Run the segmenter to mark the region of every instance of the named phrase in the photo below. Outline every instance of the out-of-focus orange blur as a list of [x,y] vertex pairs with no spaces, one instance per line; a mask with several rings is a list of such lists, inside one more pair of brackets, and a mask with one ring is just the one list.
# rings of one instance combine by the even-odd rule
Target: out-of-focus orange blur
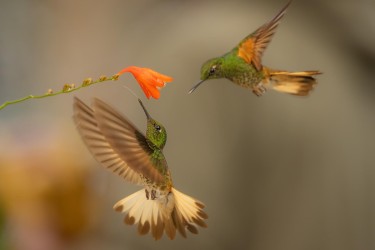
[[[7,246],[16,249],[65,249],[67,243],[76,240],[83,235],[90,227],[95,225],[95,213],[99,213],[97,203],[94,199],[95,195],[90,182],[94,168],[89,167],[89,162],[81,159],[76,147],[71,147],[61,138],[54,136],[45,136],[51,131],[47,130],[39,138],[35,137],[12,141],[8,141],[8,147],[2,148],[0,162],[0,198],[5,221],[6,236],[3,240]],[[39,141],[27,141],[30,139]],[[28,132],[33,132],[31,128]]]

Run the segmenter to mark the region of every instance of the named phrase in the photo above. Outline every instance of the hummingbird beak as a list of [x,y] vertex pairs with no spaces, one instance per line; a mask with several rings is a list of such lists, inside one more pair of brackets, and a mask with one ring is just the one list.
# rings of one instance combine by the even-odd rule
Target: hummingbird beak
[[198,85],[200,85],[206,80],[202,80],[196,84],[193,88],[189,90],[188,94],[190,94],[194,91],[196,91],[194,90],[200,86]]
[[152,119],[151,118],[151,117],[146,109],[143,104],[141,100],[139,98],[138,100],[145,113],[148,120]]

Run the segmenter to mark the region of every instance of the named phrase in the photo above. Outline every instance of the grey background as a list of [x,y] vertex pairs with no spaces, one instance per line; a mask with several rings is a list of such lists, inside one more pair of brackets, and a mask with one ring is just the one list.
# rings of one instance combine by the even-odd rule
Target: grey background
[[[41,94],[51,88],[57,90],[65,83],[79,82],[88,77],[96,78],[102,74],[112,75],[127,66],[134,65],[151,68],[174,77],[174,81],[162,90],[160,100],[146,100],[134,79],[129,75],[122,76],[118,82],[104,83],[69,94],[9,106],[0,112],[1,149],[3,153],[21,148],[27,150],[41,144],[49,146],[64,142],[82,159],[89,161],[94,172],[91,184],[99,200],[95,225],[64,245],[64,249],[273,249],[284,250],[299,249],[360,250],[375,249],[375,152],[374,82],[375,58],[375,2],[370,0],[322,1],[293,1],[263,59],[263,63],[269,67],[290,70],[321,70],[324,74],[318,77],[318,86],[309,98],[301,98],[269,91],[265,96],[258,98],[248,91],[223,80],[208,81],[190,96],[187,92],[199,79],[200,66],[206,59],[223,54],[234,46],[245,36],[273,17],[287,1],[170,1],[121,1],[117,0],[99,1],[1,0],[0,8],[0,102],[19,98],[28,94]],[[138,189],[97,166],[80,140],[71,120],[73,94],[88,102],[94,96],[109,102],[120,110],[144,131],[145,117],[135,98],[122,85],[128,86],[142,97],[152,116],[165,125],[168,132],[168,141],[165,151],[175,184],[178,189],[205,202],[209,228],[201,230],[199,235],[183,239],[154,241],[150,236],[138,236],[135,228],[122,224],[123,216],[113,211],[112,206],[116,201]]]

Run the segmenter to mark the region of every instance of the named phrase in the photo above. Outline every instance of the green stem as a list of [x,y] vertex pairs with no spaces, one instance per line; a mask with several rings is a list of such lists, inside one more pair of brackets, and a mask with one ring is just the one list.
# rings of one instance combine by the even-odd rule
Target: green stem
[[56,95],[69,93],[80,89],[86,87],[90,86],[97,83],[108,81],[113,81],[118,80],[119,76],[119,75],[116,74],[108,78],[104,76],[100,77],[99,79],[94,81],[89,78],[89,79],[84,80],[81,86],[76,87],[71,85],[65,84],[62,90],[58,92],[51,93],[47,93],[42,95],[38,95],[34,96],[35,95],[29,95],[25,97],[18,99],[10,101],[7,101],[0,105],[0,110],[4,108],[9,105],[19,103],[25,101],[29,99],[39,99],[52,96],[56,96]]

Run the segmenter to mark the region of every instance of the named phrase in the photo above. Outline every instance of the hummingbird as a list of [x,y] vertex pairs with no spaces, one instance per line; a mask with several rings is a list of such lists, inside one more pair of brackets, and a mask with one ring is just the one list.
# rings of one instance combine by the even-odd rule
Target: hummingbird
[[74,113],[73,117],[77,128],[85,144],[94,157],[101,165],[122,177],[127,181],[143,186],[142,189],[120,200],[113,206],[114,210],[126,214],[124,222],[129,225],[138,224],[138,233],[144,235],[150,232],[155,240],[162,238],[164,231],[170,239],[174,239],[177,231],[185,238],[187,230],[194,234],[198,233],[198,227],[207,228],[205,221],[208,217],[204,210],[204,204],[174,188],[170,172],[163,151],[167,138],[167,133],[165,127],[151,117],[140,99],[138,100],[147,118],[147,129],[145,135],[133,125],[131,121],[100,99],[94,98],[91,108],[75,96],[73,107]]
[[274,18],[243,39],[237,46],[227,53],[219,57],[214,58],[207,61],[201,66],[201,81],[194,86],[189,92],[190,95],[197,87],[207,80],[212,79],[225,78],[244,88],[251,89],[254,94],[261,97],[266,91],[266,87],[270,87],[278,91],[300,96],[307,96],[316,83],[315,75],[321,74],[318,70],[295,72],[291,72],[280,70],[275,70],[262,65],[261,59],[264,52],[271,40],[282,18],[291,2],[290,0],[286,5]]

